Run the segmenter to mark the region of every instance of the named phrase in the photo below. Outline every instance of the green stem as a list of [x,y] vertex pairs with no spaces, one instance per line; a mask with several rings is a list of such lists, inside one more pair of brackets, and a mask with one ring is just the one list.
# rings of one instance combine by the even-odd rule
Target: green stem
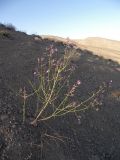
[[35,124],[36,122],[43,112],[47,107],[52,96],[55,88],[58,77],[59,73],[58,71],[55,79],[54,82],[51,92],[51,93],[46,103],[40,111],[36,118],[35,119],[31,124]]
[[26,110],[25,106],[26,108],[26,98],[24,98],[23,103],[23,125],[25,122],[25,118]]

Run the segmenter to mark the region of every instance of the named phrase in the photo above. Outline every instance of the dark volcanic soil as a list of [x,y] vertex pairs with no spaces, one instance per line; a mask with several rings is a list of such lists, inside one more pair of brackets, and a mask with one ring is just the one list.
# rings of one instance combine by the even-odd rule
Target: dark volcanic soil
[[34,106],[34,101],[30,103],[27,107],[28,112],[27,116],[26,123],[22,125],[22,110],[20,98],[16,94],[20,87],[28,86],[28,80],[33,78],[33,71],[35,67],[37,57],[42,55],[44,52],[46,47],[53,43],[58,48],[59,54],[63,55],[65,46],[62,42],[56,42],[47,40],[37,39],[35,35],[28,35],[22,32],[6,29],[2,26],[0,29],[9,32],[9,36],[4,35],[0,36],[0,159],[3,160],[70,160],[120,160],[120,100],[119,96],[112,96],[115,91],[120,91],[120,71],[116,69],[120,67],[119,65],[111,60],[105,60],[101,57],[96,56],[87,51],[78,50],[81,54],[80,60],[76,62],[77,68],[73,76],[73,81],[79,78],[82,82],[81,86],[75,97],[78,101],[81,98],[88,97],[92,91],[96,90],[103,82],[109,83],[112,79],[112,86],[107,90],[103,99],[103,103],[99,110],[91,109],[85,112],[79,113],[80,123],[78,119],[71,114],[65,117],[58,118],[44,123],[40,123],[36,126],[29,125],[32,109]]

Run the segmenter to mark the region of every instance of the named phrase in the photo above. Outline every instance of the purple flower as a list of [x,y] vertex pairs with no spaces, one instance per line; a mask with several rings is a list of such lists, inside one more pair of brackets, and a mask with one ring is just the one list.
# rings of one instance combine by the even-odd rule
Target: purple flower
[[57,50],[59,49],[55,48],[55,52],[59,51]]
[[80,85],[81,83],[81,81],[79,80],[77,80],[77,85]]
[[46,73],[49,73],[51,71],[47,70]]
[[38,73],[35,72],[32,74],[36,75]]
[[110,80],[110,84],[111,83],[114,81]]

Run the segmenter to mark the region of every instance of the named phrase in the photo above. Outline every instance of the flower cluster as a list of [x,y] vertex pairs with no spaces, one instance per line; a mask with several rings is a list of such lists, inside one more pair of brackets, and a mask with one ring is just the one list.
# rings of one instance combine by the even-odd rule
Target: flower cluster
[[74,93],[75,91],[81,83],[80,79],[79,81],[78,79],[77,81],[72,87],[69,92],[69,93],[70,96],[74,96]]
[[47,50],[50,56],[51,56],[58,51],[57,48],[54,47],[54,45],[50,45],[50,46],[46,48],[46,52]]
[[[73,55],[71,49],[72,49],[70,45],[67,45],[64,55],[57,54],[57,48],[56,48],[52,45],[50,45],[50,46],[46,48],[46,52],[43,55],[43,57],[38,57],[36,66],[33,72],[34,80],[33,84],[30,80],[30,83],[33,91],[29,95],[26,91],[26,90],[25,86],[20,92],[20,96],[22,97],[23,101],[23,122],[25,122],[26,110],[26,99],[33,96],[34,94],[36,102],[36,113],[34,119],[31,123],[32,124],[36,124],[38,120],[39,121],[45,121],[50,119],[53,118],[65,115],[69,113],[75,113],[79,111],[85,110],[89,108],[90,101],[94,102],[90,105],[98,105],[100,97],[98,95],[96,99],[95,100],[95,95],[92,95],[91,97],[84,101],[80,103],[72,102],[74,98],[73,97],[75,94],[76,89],[81,85],[81,81],[78,79],[70,88],[69,84],[70,86],[69,80],[73,72],[77,66],[77,65],[71,63],[71,55]],[[100,88],[97,94],[97,95],[104,89]],[[80,120],[80,116],[78,120],[80,125]],[[110,81],[111,85],[112,81]]]

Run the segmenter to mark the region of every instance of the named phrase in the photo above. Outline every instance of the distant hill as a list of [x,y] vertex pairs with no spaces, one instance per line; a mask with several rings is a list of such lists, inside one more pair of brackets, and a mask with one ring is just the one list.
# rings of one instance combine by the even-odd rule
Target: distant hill
[[[111,40],[103,38],[97,37],[88,37],[90,38],[82,39],[76,39],[70,40],[72,44],[76,45],[76,46],[86,50],[88,50],[93,52],[93,54],[101,56],[107,59],[110,59],[115,61],[119,63],[120,63],[120,41]],[[64,41],[62,42],[67,43],[67,39],[55,36],[49,35],[45,35],[41,37],[45,38],[43,39],[48,39],[58,41]]]
[[117,41],[103,38],[97,37],[88,37],[90,38],[83,39],[79,40],[81,39],[75,40],[77,43],[93,47],[97,47],[105,49],[108,49],[120,51],[120,41]]
[[120,41],[111,40],[103,38],[95,37],[89,37],[91,38],[87,38],[82,40],[78,39],[74,41],[78,43],[78,46],[84,45],[85,48],[89,50],[94,52],[94,54],[96,54],[100,56],[103,56],[104,58],[111,59],[120,63]]

